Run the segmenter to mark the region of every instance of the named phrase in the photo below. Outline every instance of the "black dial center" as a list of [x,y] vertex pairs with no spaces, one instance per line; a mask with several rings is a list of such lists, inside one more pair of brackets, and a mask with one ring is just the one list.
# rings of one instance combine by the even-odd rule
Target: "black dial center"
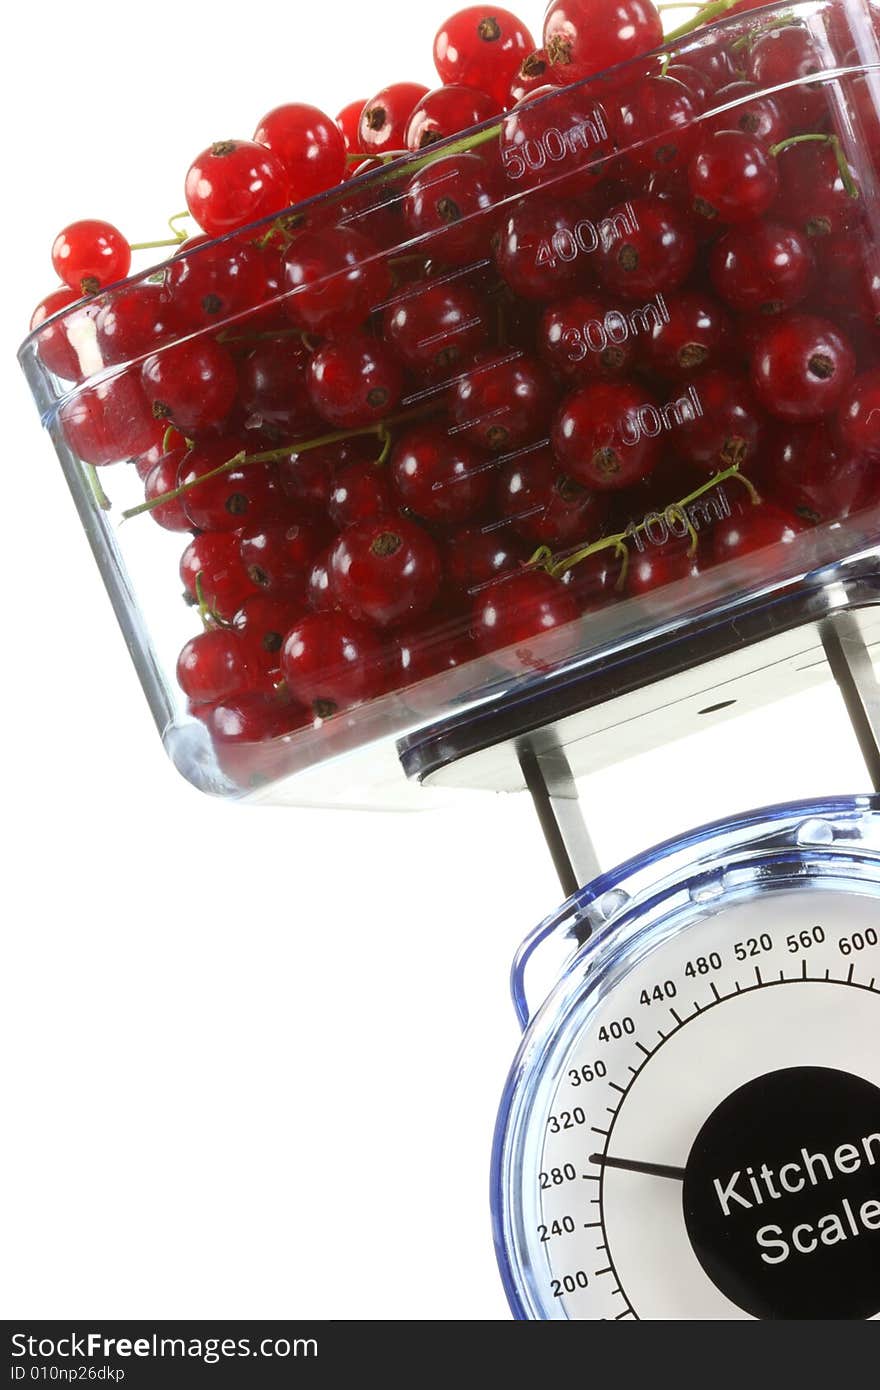
[[728,1096],[707,1119],[689,1154],[683,1185],[684,1218],[693,1250],[710,1280],[735,1304],[759,1319],[865,1319],[880,1313],[880,1088],[855,1075],[827,1068],[799,1067],[772,1072],[752,1080]]

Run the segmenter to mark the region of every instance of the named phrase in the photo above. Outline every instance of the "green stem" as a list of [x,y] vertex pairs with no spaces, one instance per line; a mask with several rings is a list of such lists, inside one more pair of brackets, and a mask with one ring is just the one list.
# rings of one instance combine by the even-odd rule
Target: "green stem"
[[131,251],[140,251],[167,247],[172,246],[178,247],[181,243],[181,238],[176,237],[169,239],[161,239],[130,244]]
[[187,238],[187,233],[177,227],[175,224],[182,219],[190,219],[191,215],[188,210],[172,215],[168,220],[168,224],[172,232],[180,243],[184,242]]
[[858,199],[861,195],[854,178],[840,140],[838,136],[818,133],[809,133],[788,138],[770,147],[769,153],[776,158],[788,148],[807,143],[820,143],[828,145],[833,149],[844,189],[851,198]]
[[665,43],[673,43],[682,38],[686,37],[704,25],[711,23],[731,10],[738,0],[713,0],[713,2],[702,7],[695,16],[665,36]]
[[390,429],[383,425],[379,432],[379,439],[382,444],[382,450],[376,462],[376,467],[384,467],[387,463],[390,456],[393,442],[393,437]]
[[100,510],[107,511],[111,510],[112,504],[106,494],[100,481],[96,468],[90,464],[85,465],[88,480],[94,499]]
[[382,162],[391,162],[398,159],[407,157],[411,152],[406,150],[377,153],[370,153],[348,154],[346,157],[346,163],[350,165],[364,163],[370,160],[374,160]]
[[167,492],[123,512],[122,519],[127,520],[179,499],[194,488],[220,477],[236,468],[261,463],[275,462],[292,454],[299,454],[356,438],[364,438],[373,435],[383,439],[385,433],[400,424],[405,424],[437,412],[438,406],[435,401],[429,406],[396,415],[371,425],[331,433],[306,441],[295,441],[275,449],[254,454],[241,451],[214,469]]

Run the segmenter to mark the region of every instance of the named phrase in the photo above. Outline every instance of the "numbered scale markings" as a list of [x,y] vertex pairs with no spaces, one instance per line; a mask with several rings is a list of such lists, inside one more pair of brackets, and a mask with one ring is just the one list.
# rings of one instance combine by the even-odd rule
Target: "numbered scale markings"
[[[502,1272],[516,1316],[526,1318],[625,1319],[870,1318],[880,1316],[880,819],[873,802],[863,800],[815,808],[786,808],[693,837],[685,852],[675,845],[583,891],[539,937],[539,949],[566,938],[570,955],[561,978],[529,1026],[502,1108],[496,1142],[494,1185],[496,1236]],[[587,922],[594,934],[571,954],[571,934]]]

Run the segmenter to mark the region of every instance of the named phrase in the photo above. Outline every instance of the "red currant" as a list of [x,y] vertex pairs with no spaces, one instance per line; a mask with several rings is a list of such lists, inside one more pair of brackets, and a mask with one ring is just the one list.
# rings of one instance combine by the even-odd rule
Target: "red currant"
[[35,309],[30,321],[30,332],[38,334],[36,341],[38,354],[45,368],[57,376],[69,381],[79,381],[82,375],[78,353],[68,334],[68,328],[73,321],[73,316],[67,314],[52,322],[47,322],[80,301],[81,297],[78,291],[67,288],[61,288],[50,293]]
[[606,0],[551,0],[544,21],[543,41],[551,65],[552,79],[560,85],[566,85],[597,74],[660,46],[663,41],[662,19],[650,0],[615,0],[609,5]]
[[83,462],[97,466],[109,464],[125,458],[135,458],[145,453],[155,444],[156,424],[137,378],[121,374],[80,390],[61,406],[60,420],[65,438],[72,452]]
[[269,262],[256,247],[240,239],[227,239],[215,244],[206,235],[198,235],[187,240],[167,264],[166,285],[178,318],[194,328],[213,323],[220,325],[250,309],[256,309],[267,302],[274,288]]
[[281,699],[275,694],[256,691],[225,698],[211,707],[205,721],[217,748],[218,762],[229,777],[248,786],[254,779],[253,761],[249,751],[240,768],[227,750],[240,745],[251,745],[283,737],[309,722],[304,708],[289,699]]
[[529,557],[530,547],[508,526],[500,527],[496,524],[482,528],[462,528],[450,538],[445,554],[447,577],[450,585],[458,594],[472,594],[506,574],[514,572],[523,566]]
[[[776,99],[794,126],[802,129],[817,125],[829,111],[822,75],[826,65],[809,30],[798,24],[791,24],[763,32],[748,51],[747,76],[760,88],[773,91]],[[814,83],[807,80],[811,76],[817,79]]]
[[395,491],[400,503],[420,518],[440,524],[455,525],[474,520],[485,509],[492,487],[494,466],[470,446],[441,425],[423,425],[410,430],[399,439],[392,455],[391,470]]
[[616,115],[615,132],[618,145],[625,155],[628,166],[637,171],[665,170],[680,164],[687,159],[700,134],[699,127],[695,124],[701,105],[690,89],[674,77],[666,76],[649,76],[637,82],[621,99]]
[[363,334],[353,334],[346,339],[327,342],[310,359],[307,379],[309,395],[313,406],[322,418],[337,429],[359,428],[380,421],[392,412],[399,401],[403,390],[403,373],[391,348],[382,341]]
[[539,348],[544,361],[562,377],[576,384],[596,379],[618,379],[630,369],[634,354],[631,323],[627,315],[611,307],[608,299],[597,295],[581,294],[550,305],[543,314],[538,333]]
[[179,327],[173,304],[163,286],[145,283],[113,295],[98,312],[96,320],[96,336],[103,363],[107,366],[130,362],[155,351],[174,337]]
[[[193,527],[202,531],[233,531],[265,515],[277,503],[277,485],[273,465],[262,464],[244,464],[198,483],[182,495],[183,507]],[[241,445],[235,438],[204,439],[194,446],[181,463],[178,486],[190,485],[221,468],[241,452]]]
[[287,438],[303,436],[317,424],[317,417],[309,399],[306,377],[309,356],[301,343],[291,338],[279,337],[258,342],[238,361],[239,401],[244,411],[251,417],[256,417],[261,424],[276,428]]
[[361,116],[367,103],[365,99],[358,99],[347,104],[339,113],[336,118],[336,123],[343,137],[346,154],[367,154],[361,140],[360,129]]
[[672,540],[663,546],[653,546],[649,549],[632,555],[627,566],[625,586],[629,597],[640,597],[676,582],[697,579],[700,574],[699,555],[691,553],[690,540]]
[[205,337],[179,341],[148,357],[141,370],[143,386],[155,418],[166,421],[189,436],[223,425],[236,399],[238,382],[235,365],[228,351],[217,342]]
[[779,188],[779,173],[776,161],[762,142],[743,130],[718,130],[705,138],[692,159],[689,168],[689,183],[695,210],[700,217],[730,223],[750,222],[764,215],[775,201]]
[[692,376],[697,371],[719,365],[728,350],[730,337],[730,321],[723,307],[706,292],[688,291],[674,296],[664,297],[656,307],[657,311],[648,321],[648,332],[643,341],[642,357],[646,366],[660,375],[675,379]]
[[246,600],[234,617],[234,627],[244,640],[250,664],[266,672],[280,672],[281,654],[285,636],[304,614],[303,602],[298,596],[283,594],[259,594]]
[[128,241],[112,224],[97,220],[82,220],[69,225],[58,234],[52,248],[52,264],[60,280],[80,295],[92,295],[101,288],[124,279],[128,275],[131,261],[131,251]]
[[387,680],[383,647],[373,628],[339,612],[326,611],[304,615],[287,634],[282,650],[282,669],[287,686],[293,697],[322,719],[384,693]]
[[740,560],[745,556],[754,552],[791,543],[802,528],[795,517],[768,503],[756,506],[752,506],[718,525],[713,532],[713,558],[718,563]]
[[376,441],[355,438],[301,452],[295,451],[279,462],[279,481],[284,494],[301,512],[325,514],[331,498],[335,475],[341,472],[351,463],[371,458],[376,452]]
[[775,145],[790,135],[792,127],[790,120],[777,99],[751,82],[740,80],[727,85],[715,93],[713,105],[718,112],[703,123],[707,132],[737,129],[755,138],[767,146]]
[[[498,269],[510,288],[521,298],[540,303],[564,294],[582,283],[585,277],[584,258],[579,255],[578,234],[585,220],[584,208],[579,202],[548,197],[538,199],[533,196],[517,203],[508,211],[501,225],[495,252]],[[568,247],[574,248],[574,254],[568,254]]]
[[[459,672],[480,655],[470,631],[463,630],[461,620],[455,619],[441,624],[433,614],[428,620],[393,635],[389,643],[388,656],[390,689],[407,690],[406,703],[411,709],[429,714],[436,714],[439,696],[420,694],[412,687],[437,675]],[[467,677],[461,676],[453,688],[445,681],[444,691],[447,701],[459,685],[463,691],[469,684]]]
[[[145,500],[152,501],[176,490],[181,462],[185,454],[185,445],[172,450],[163,458],[155,463],[145,480]],[[182,498],[176,498],[153,509],[149,513],[153,520],[165,529],[179,532],[193,530],[193,525],[184,508]]]
[[475,445],[492,453],[503,453],[546,436],[555,399],[553,384],[541,363],[522,352],[480,354],[471,370],[456,382],[451,408],[455,425]]
[[877,486],[866,458],[853,452],[836,439],[831,423],[825,421],[814,425],[788,425],[777,427],[763,452],[761,488],[777,503],[810,525],[842,520],[876,500]]
[[185,196],[190,213],[202,230],[212,237],[221,236],[284,210],[291,202],[288,175],[281,161],[263,145],[248,141],[219,141],[200,154],[190,167],[185,180]]
[[315,525],[313,521],[291,516],[266,518],[257,517],[251,525],[240,531],[240,553],[242,562],[252,582],[262,590],[270,590],[273,594],[303,592],[309,571],[316,558],[327,542],[327,527]]
[[523,23],[507,10],[477,6],[460,10],[440,28],[434,40],[434,62],[443,84],[469,86],[489,93],[500,106],[506,105],[512,81],[522,63],[535,48],[534,39]]
[[845,182],[838,159],[837,147],[828,139],[787,146],[778,156],[781,191],[780,204],[790,210],[791,219],[812,239],[850,230],[856,223],[860,214],[861,200]]
[[766,327],[755,345],[752,358],[752,380],[760,399],[767,409],[780,418],[794,422],[810,422],[836,411],[855,374],[856,362],[851,346],[843,335],[830,321],[807,315],[788,317]]
[[332,550],[330,562],[333,588],[338,600],[351,616],[384,628],[417,618],[430,608],[439,591],[442,574],[440,555],[434,542],[422,527],[400,516],[383,516],[349,528],[339,536]]
[[337,470],[331,488],[328,507],[330,519],[339,530],[389,514],[395,510],[387,471],[370,460],[361,459],[353,461]]
[[488,256],[492,237],[498,221],[497,201],[488,166],[478,154],[465,153],[437,159],[414,176],[407,188],[403,205],[406,224],[412,236],[419,239],[419,251],[448,265],[468,265],[481,256]]
[[478,593],[475,603],[472,625],[478,648],[485,653],[496,653],[499,663],[513,672],[548,670],[553,664],[571,655],[577,645],[577,633],[569,626],[580,617],[581,607],[568,587],[542,571],[523,571],[502,578]]
[[521,455],[504,465],[498,479],[496,497],[499,514],[512,523],[523,538],[534,544],[559,548],[592,541],[601,535],[606,509],[605,499],[563,473],[551,449],[547,446]]
[[185,644],[178,660],[177,675],[179,685],[190,700],[200,703],[211,702],[252,689],[255,683],[255,674],[248,660],[248,649],[239,633],[223,629],[213,629],[200,634]]
[[546,188],[555,198],[577,198],[599,183],[606,171],[606,163],[614,152],[607,116],[593,94],[577,86],[563,93],[551,85],[534,89],[506,116],[501,129],[500,159],[509,184],[514,185],[513,191],[524,192],[539,187]]
[[315,334],[343,333],[362,324],[372,310],[386,298],[391,288],[391,273],[376,244],[360,232],[340,227],[327,234],[305,233],[297,237],[285,253],[284,262],[286,288],[285,308],[296,326]]
[[406,128],[405,143],[409,150],[418,151],[482,124],[502,112],[502,104],[488,93],[471,87],[458,85],[438,88],[424,96],[413,110]]
[[740,313],[749,314],[778,315],[800,303],[809,292],[815,273],[815,261],[807,236],[793,229],[776,223],[763,222],[757,225],[732,229],[716,243],[711,254],[710,273],[715,289],[725,302]]
[[306,599],[310,610],[317,612],[330,611],[338,607],[336,596],[333,588],[330,566],[330,549],[327,549],[314,563],[309,573],[306,588]]
[[639,199],[614,208],[607,216],[601,230],[596,256],[598,274],[605,288],[628,299],[640,299],[678,289],[690,275],[697,253],[697,241],[687,214],[675,204],[657,197]]
[[747,380],[727,370],[715,369],[705,372],[695,380],[694,386],[701,414],[692,413],[682,421],[676,432],[676,449],[682,459],[704,473],[713,473],[738,465],[746,474],[758,461],[763,440],[764,416]]
[[857,376],[843,399],[838,417],[840,434],[846,446],[854,452],[863,454],[871,460],[880,459],[880,368],[875,367]]
[[509,109],[524,101],[534,93],[550,84],[549,65],[545,50],[539,49],[527,54],[514,77],[504,102],[505,107]]
[[385,336],[405,364],[429,381],[444,380],[473,358],[489,341],[489,311],[485,300],[463,280],[444,280],[437,283],[420,283],[409,288],[393,300],[385,310],[383,325]]
[[361,147],[369,153],[378,153],[403,150],[406,142],[406,133],[409,121],[417,105],[428,93],[428,88],[416,83],[398,83],[384,89],[364,106],[361,116],[359,128]]
[[196,536],[186,548],[180,562],[180,577],[191,600],[198,601],[200,595],[209,610],[223,620],[231,620],[246,600],[259,592],[241,561],[238,536],[230,532],[207,532]]
[[553,450],[564,473],[588,487],[600,491],[615,491],[629,486],[647,476],[653,469],[659,457],[658,437],[662,428],[662,419],[645,388],[631,384],[598,382],[580,388],[562,403],[553,428]]
[[302,103],[289,103],[275,108],[261,119],[254,134],[254,141],[268,148],[276,157],[287,177],[290,202],[299,203],[315,196],[343,182],[346,165],[346,143],[337,122],[316,107]]

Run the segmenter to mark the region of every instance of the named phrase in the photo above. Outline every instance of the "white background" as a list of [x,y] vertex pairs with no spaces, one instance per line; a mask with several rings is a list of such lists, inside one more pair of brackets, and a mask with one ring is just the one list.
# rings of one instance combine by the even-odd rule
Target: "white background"
[[[418,816],[250,810],[210,802],[184,783],[165,760],[65,487],[12,356],[36,301],[55,285],[48,252],[57,228],[80,216],[106,216],[136,241],[163,235],[166,216],[183,206],[182,181],[191,157],[214,139],[250,135],[261,114],[282,100],[307,99],[330,110],[402,77],[432,83],[431,39],[447,5],[399,0],[287,6],[193,5],[157,0],[148,7],[45,1],[8,12],[1,95],[6,136],[2,382],[4,476],[2,679],[3,868],[2,1071],[4,1129],[0,1160],[3,1241],[0,1316],[506,1318],[494,1264],[486,1202],[493,1115],[518,1035],[507,995],[508,962],[521,938],[558,903],[559,891],[526,800],[463,796],[456,812]],[[592,779],[582,791],[604,864],[704,819],[791,796],[863,790],[867,779],[831,688]],[[530,0],[528,17],[540,28],[540,5]]]

